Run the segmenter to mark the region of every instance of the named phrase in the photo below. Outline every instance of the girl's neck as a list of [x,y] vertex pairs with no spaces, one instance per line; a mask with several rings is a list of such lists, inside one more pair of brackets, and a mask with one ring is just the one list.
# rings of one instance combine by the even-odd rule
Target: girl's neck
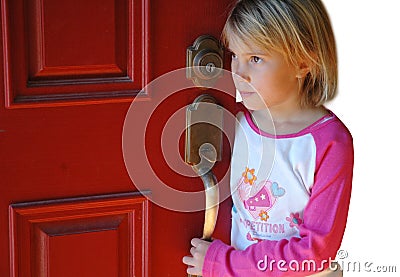
[[277,107],[272,107],[267,110],[258,110],[252,112],[252,116],[257,127],[264,131],[268,133],[280,135],[294,134],[304,129],[312,124],[324,116],[328,114],[328,112],[325,107],[298,107],[293,107],[290,109],[280,109]]

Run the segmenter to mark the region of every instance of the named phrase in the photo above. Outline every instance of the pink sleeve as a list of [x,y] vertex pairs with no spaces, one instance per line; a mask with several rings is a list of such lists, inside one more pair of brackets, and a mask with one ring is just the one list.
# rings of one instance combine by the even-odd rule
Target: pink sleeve
[[[288,240],[272,241],[267,240],[251,245],[245,251],[240,251],[217,240],[211,244],[205,258],[203,277],[212,276],[304,276],[305,272],[293,271],[297,264],[301,265],[304,260],[315,262],[316,268],[320,270],[329,266],[328,261],[335,258],[336,253],[340,246],[345,228],[350,200],[353,166],[353,147],[351,135],[339,120],[331,123],[329,127],[316,130],[313,134],[317,148],[316,166],[315,177],[309,201],[304,211],[303,222],[299,227],[300,238],[294,237]],[[316,273],[312,266],[309,274]]]

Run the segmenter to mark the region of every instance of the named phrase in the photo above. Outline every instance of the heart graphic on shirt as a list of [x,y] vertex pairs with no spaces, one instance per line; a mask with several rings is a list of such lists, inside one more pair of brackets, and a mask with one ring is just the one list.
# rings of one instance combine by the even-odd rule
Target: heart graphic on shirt
[[285,193],[285,189],[281,187],[279,187],[279,186],[275,181],[273,184],[272,182],[271,188],[272,194],[276,197],[280,197],[284,195]]
[[[277,183],[273,183],[269,181],[263,181],[257,184],[250,185],[244,182],[243,177],[240,181],[238,188],[239,197],[243,204],[245,209],[249,212],[254,219],[260,218],[265,221],[269,218],[265,216],[267,211],[271,209],[275,203],[277,199],[285,194],[285,190],[281,187],[279,187]],[[264,214],[264,217],[260,216]]]

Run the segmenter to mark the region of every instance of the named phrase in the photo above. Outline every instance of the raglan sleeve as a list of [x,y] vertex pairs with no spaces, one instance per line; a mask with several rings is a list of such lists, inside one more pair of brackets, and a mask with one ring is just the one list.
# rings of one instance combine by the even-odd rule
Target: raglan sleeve
[[334,259],[341,243],[345,228],[350,200],[354,158],[352,137],[343,124],[338,133],[337,127],[331,132],[321,132],[314,135],[317,149],[316,166],[310,199],[304,210],[303,217],[303,223],[299,225],[299,237],[294,237],[277,241],[271,241],[265,240],[252,245],[244,250],[238,250],[217,240],[212,242],[206,254],[203,270],[203,277],[212,276],[300,276],[309,275],[323,270],[329,266],[329,261]]

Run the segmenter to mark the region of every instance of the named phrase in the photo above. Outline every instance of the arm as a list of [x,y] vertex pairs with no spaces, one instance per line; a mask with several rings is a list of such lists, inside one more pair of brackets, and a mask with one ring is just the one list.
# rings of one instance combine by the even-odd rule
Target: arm
[[[316,143],[319,148],[317,155],[315,179],[311,192],[311,197],[304,211],[303,222],[299,227],[300,238],[294,237],[288,240],[272,241],[266,240],[250,246],[244,251],[237,250],[219,241],[214,241],[210,246],[206,254],[203,271],[203,276],[294,276],[298,273],[303,277],[305,272],[291,272],[287,265],[292,261],[297,261],[300,266],[303,260],[315,261],[317,269],[321,270],[321,262],[326,268],[329,264],[323,261],[335,256],[342,239],[346,223],[350,198],[353,166],[353,149],[351,137],[347,132],[341,133],[324,145],[322,141],[327,141],[326,134],[322,133],[315,136]],[[282,259],[286,264],[287,272],[279,270],[278,263]],[[276,260],[272,272],[269,264],[272,260]],[[258,266],[265,269],[265,271],[258,270]],[[309,274],[316,272],[312,269]],[[281,262],[280,267],[285,267]]]

